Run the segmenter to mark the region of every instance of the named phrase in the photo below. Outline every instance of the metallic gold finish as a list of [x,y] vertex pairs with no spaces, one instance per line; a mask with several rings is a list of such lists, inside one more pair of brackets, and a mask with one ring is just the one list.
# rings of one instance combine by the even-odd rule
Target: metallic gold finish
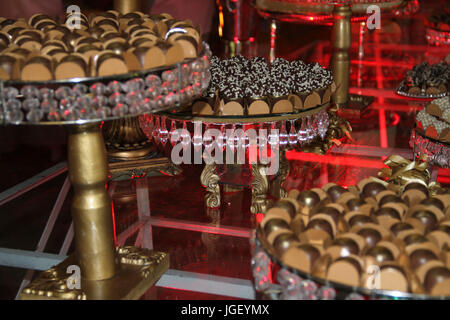
[[267,165],[258,164],[254,164],[252,167],[252,172],[254,179],[252,183],[252,202],[250,210],[254,214],[258,213],[262,213],[266,211],[269,203],[267,196],[268,191],[269,187],[269,183],[268,178],[264,171]]
[[79,265],[84,278],[88,280],[102,280],[112,278],[116,272],[116,261],[111,204],[111,200],[105,188],[108,172],[105,149],[99,123],[69,126],[68,147],[68,161],[69,177],[74,190],[74,197],[72,203],[72,216],[74,225],[76,249]]
[[348,102],[349,79],[350,67],[349,51],[351,44],[351,20],[352,13],[350,5],[341,5],[343,6],[336,5],[333,12],[334,20],[332,35],[333,46],[332,69],[334,80],[336,83],[337,88],[333,96],[333,101],[340,107],[345,106]]
[[106,280],[100,281],[81,279],[80,289],[69,289],[67,285],[67,280],[72,274],[67,272],[67,266],[77,264],[77,259],[74,254],[58,265],[48,270],[41,273],[36,279],[21,292],[20,299],[25,300],[107,300],[130,299],[138,299],[147,291],[150,286],[154,284],[169,267],[169,258],[168,254],[140,248],[126,246],[117,248],[118,266],[118,272],[113,278]]
[[220,180],[219,176],[215,172],[216,164],[206,164],[201,174],[200,179],[201,183],[205,186],[208,193],[205,197],[206,207],[213,208],[220,207],[220,188],[218,184]]
[[148,139],[139,126],[139,122],[137,117],[131,117],[129,118],[125,118],[104,123],[103,131],[105,138],[105,143],[108,150],[108,155],[113,158],[125,160],[138,159],[148,155],[153,149]]
[[272,195],[275,197],[279,198],[283,198],[287,197],[287,191],[283,188],[283,184],[289,174],[290,170],[290,165],[289,161],[286,159],[286,149],[282,149],[281,151],[280,149],[280,158],[278,175],[276,179],[272,182]]
[[122,14],[130,13],[131,12],[140,11],[142,6],[141,0],[114,0],[114,9],[118,11]]
[[162,174],[173,176],[180,174],[183,171],[180,167],[172,163],[169,158],[163,157],[158,158],[146,159],[123,161],[111,162],[109,163],[110,175],[110,179],[116,181],[123,180],[127,180],[131,178],[148,176],[152,176]]
[[244,189],[245,188],[241,186],[237,186],[229,184],[224,184],[223,188],[224,192],[230,193],[239,192],[243,191]]

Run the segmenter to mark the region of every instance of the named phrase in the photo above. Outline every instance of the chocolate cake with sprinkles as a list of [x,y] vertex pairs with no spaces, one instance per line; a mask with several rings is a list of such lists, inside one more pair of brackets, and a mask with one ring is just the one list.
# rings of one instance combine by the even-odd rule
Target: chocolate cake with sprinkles
[[416,115],[416,129],[423,134],[433,139],[446,143],[450,143],[450,99],[447,95],[446,97],[435,99]]
[[331,71],[323,68],[317,63],[307,64],[300,60],[290,61],[278,57],[270,65],[262,56],[249,59],[239,55],[228,59],[221,59],[215,56],[211,58],[210,70],[211,74],[211,82],[202,99],[195,102],[192,107],[192,112],[196,114],[209,115],[247,115],[288,113],[297,110],[310,109],[329,102],[333,91],[335,87],[332,76]]
[[428,95],[432,95],[445,93],[449,91],[450,69],[450,65],[445,61],[443,61],[438,63],[431,65],[426,62],[416,66],[406,74],[406,84],[408,89],[408,93],[418,95],[423,93]]

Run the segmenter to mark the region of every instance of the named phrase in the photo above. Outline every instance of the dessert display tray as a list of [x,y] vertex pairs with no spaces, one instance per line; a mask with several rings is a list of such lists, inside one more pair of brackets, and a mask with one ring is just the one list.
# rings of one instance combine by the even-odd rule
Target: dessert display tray
[[449,93],[448,91],[444,93],[436,94],[426,94],[423,90],[420,95],[414,94],[409,93],[408,90],[409,87],[406,85],[404,81],[402,81],[396,91],[397,94],[404,97],[418,99],[434,99],[443,97],[448,95]]
[[231,115],[227,116],[209,115],[195,115],[189,112],[175,112],[173,113],[168,111],[158,112],[158,115],[165,116],[171,119],[184,120],[188,120],[192,122],[196,121],[200,121],[206,123],[250,123],[269,122],[285,120],[294,120],[302,117],[306,117],[321,112],[319,111],[325,110],[329,107],[330,103],[326,103],[306,110],[299,110],[289,113],[281,113],[262,115],[249,115],[243,116]]
[[[335,298],[340,299],[362,299],[366,298],[373,299],[393,299],[436,300],[450,300],[450,296],[433,296],[425,294],[414,294],[405,292],[384,290],[368,289],[360,287],[356,287],[343,284],[316,277],[312,275],[290,267],[284,264],[276,258],[276,255],[272,252],[271,247],[263,236],[259,226],[258,227],[253,235],[254,246],[253,253],[262,252],[266,254],[271,264],[272,264],[271,271],[276,270],[286,270],[291,274],[300,277],[305,283],[301,284],[305,289],[306,295],[311,288],[311,280],[314,284],[312,285],[319,293],[318,298],[327,299],[327,290],[332,291]],[[270,292],[270,288],[264,291]],[[317,290],[320,286],[322,290]]]
[[437,166],[444,168],[450,168],[450,144],[444,142],[438,141],[425,135],[418,130],[413,128],[410,139],[410,145],[413,149],[415,158],[419,158],[421,154],[426,154],[429,158],[430,163]]
[[62,125],[81,124],[118,119],[156,112],[164,110],[175,110],[199,97],[209,84],[210,76],[208,68],[209,64],[210,51],[208,45],[204,43],[204,49],[199,57],[192,59],[187,59],[180,63],[162,68],[161,67],[137,72],[101,77],[74,78],[65,80],[54,80],[42,82],[36,81],[24,81],[18,80],[0,81],[1,98],[0,103],[0,123],[18,125],[30,124],[35,125]]

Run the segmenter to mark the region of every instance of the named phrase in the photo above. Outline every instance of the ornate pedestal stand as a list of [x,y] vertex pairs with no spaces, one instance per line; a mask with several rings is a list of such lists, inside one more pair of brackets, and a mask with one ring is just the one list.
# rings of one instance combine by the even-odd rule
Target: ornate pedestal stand
[[[153,139],[158,143],[166,145],[175,134],[181,137],[183,142],[201,150],[211,148],[213,144],[223,146],[244,144],[247,152],[249,143],[246,129],[267,129],[268,140],[264,141],[258,140],[258,145],[260,149],[264,146],[272,150],[278,150],[278,169],[276,173],[266,174],[268,165],[260,162],[252,163],[246,158],[246,164],[250,163],[252,180],[248,184],[252,189],[252,196],[251,213],[265,212],[269,202],[267,197],[271,182],[276,191],[275,197],[283,197],[287,192],[281,187],[289,172],[289,164],[285,156],[285,151],[291,149],[304,150],[308,152],[324,153],[332,146],[332,139],[338,139],[343,137],[345,133],[341,126],[345,126],[343,120],[326,111],[330,103],[328,103],[312,109],[291,113],[262,116],[200,116],[182,112],[172,113],[164,112],[141,117],[141,126],[148,137]],[[242,183],[224,182],[218,171],[218,164],[214,162],[205,164],[200,180],[207,192],[205,199],[206,206],[211,208],[220,207],[221,203],[220,184],[225,184],[226,189],[239,189],[243,187]],[[209,128],[220,130],[220,135],[213,140],[207,133]],[[235,132],[242,132],[241,136],[230,136],[226,134],[228,128]],[[233,160],[224,164],[229,169],[239,165]],[[271,129],[279,130],[271,136]],[[271,181],[268,176],[272,176]]]
[[[182,170],[174,166],[169,159],[159,154],[140,128],[137,116],[128,118],[115,120],[104,124],[103,131],[108,156],[111,178],[112,181],[124,180],[136,177],[141,177],[162,172],[169,175],[179,174]],[[114,0],[114,9],[123,14],[140,11],[142,7],[142,0]]]
[[[165,253],[133,247],[116,247],[112,215],[111,200],[106,190],[106,185],[108,178],[108,165],[105,146],[100,128],[102,121],[115,120],[165,110],[175,110],[202,94],[209,82],[208,57],[204,55],[199,58],[186,61],[167,68],[150,70],[114,76],[68,80],[54,80],[46,82],[0,81],[0,124],[13,125],[65,125],[68,130],[68,168],[70,181],[74,189],[74,196],[71,209],[74,226],[76,252],[57,266],[40,274],[35,280],[22,290],[20,299],[137,299],[156,281],[169,266],[169,256]],[[180,86],[157,97],[129,102],[127,96],[144,96],[148,89],[158,90],[168,72],[175,75]],[[114,103],[108,98],[113,95],[121,97],[126,103]],[[200,75],[196,78],[190,78],[189,74],[194,69]],[[181,75],[181,65],[188,70],[187,74]]]

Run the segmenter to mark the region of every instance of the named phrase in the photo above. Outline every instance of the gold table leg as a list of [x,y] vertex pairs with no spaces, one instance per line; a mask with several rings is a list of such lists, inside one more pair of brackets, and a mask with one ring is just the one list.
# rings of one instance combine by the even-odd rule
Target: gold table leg
[[252,173],[254,178],[252,184],[252,201],[250,210],[253,214],[265,212],[269,203],[267,196],[268,191],[269,187],[269,183],[268,178],[265,172],[266,165],[258,164],[253,164],[252,167]]
[[[69,177],[74,190],[74,196],[72,204],[72,216],[74,225],[76,252],[59,265],[43,273],[22,291],[20,299],[137,299],[157,280],[168,267],[168,254],[130,247],[115,249],[111,202],[105,187],[108,176],[108,170],[105,147],[99,123],[73,126],[69,127],[68,148],[68,161]],[[68,271],[69,266],[80,269],[80,287],[72,287],[68,280],[77,282]]]
[[142,0],[114,0],[114,4],[113,5],[115,10],[116,10],[123,14],[141,10],[142,6]]
[[352,14],[350,5],[336,5],[334,9],[334,21],[332,33],[333,33],[333,52],[332,63],[331,61],[333,75],[336,83],[336,90],[333,96],[333,101],[340,107],[345,107],[349,99],[349,80],[350,66],[349,51],[351,44],[351,18]]
[[205,186],[208,193],[206,194],[205,199],[206,206],[209,208],[215,208],[220,207],[221,202],[220,199],[220,188],[219,184],[220,178],[215,172],[216,168],[216,164],[206,164],[201,174],[200,179],[201,183]]
[[279,197],[282,198],[286,198],[287,196],[287,192],[285,188],[284,190],[283,184],[289,174],[289,172],[291,169],[289,162],[286,158],[286,151],[284,148],[280,153],[280,173],[278,178],[280,191],[279,193]]

